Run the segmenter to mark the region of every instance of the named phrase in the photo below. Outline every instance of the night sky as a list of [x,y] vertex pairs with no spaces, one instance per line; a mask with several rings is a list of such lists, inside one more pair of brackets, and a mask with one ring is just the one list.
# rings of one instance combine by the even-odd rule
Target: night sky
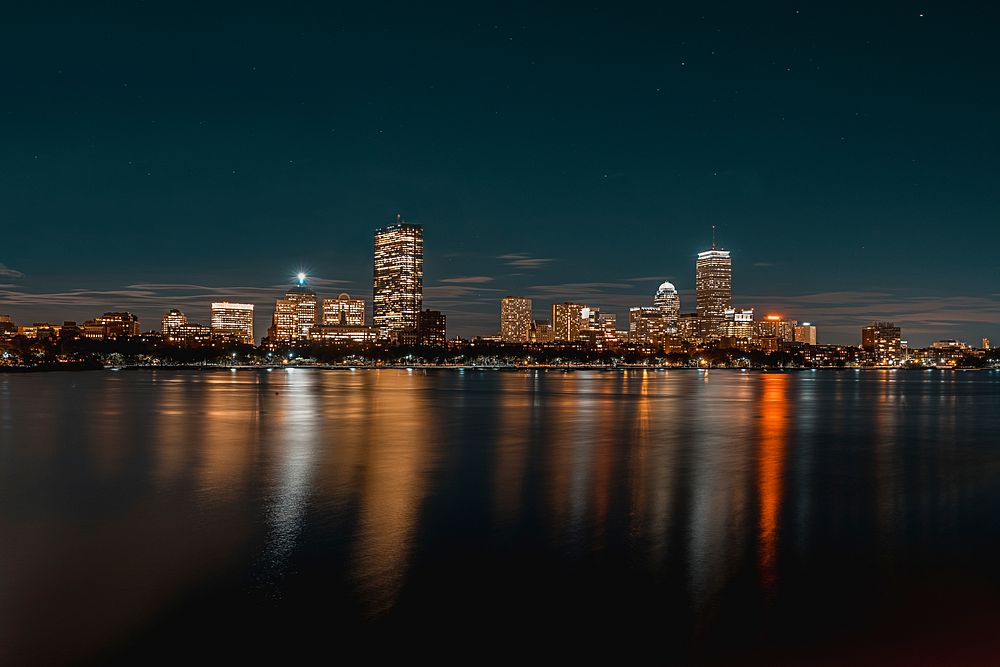
[[693,311],[694,259],[717,224],[719,244],[733,252],[734,303],[818,324],[820,342],[859,343],[861,325],[873,319],[895,320],[912,345],[943,338],[1000,340],[1000,85],[999,12],[987,3],[726,3],[572,4],[550,9],[510,3],[366,3],[362,6],[151,2],[112,4],[98,10],[42,3],[4,8],[0,30],[0,310],[19,322],[85,320],[111,308],[138,312],[144,329],[159,329],[159,315],[172,306],[205,324],[212,299],[252,300],[258,307],[256,335],[264,335],[275,300],[301,267],[310,272],[322,297],[345,291],[371,300],[372,232],[400,214],[425,228],[425,306],[446,311],[450,335],[492,334],[497,330],[500,296],[531,295],[539,318],[553,301],[577,300],[618,314],[623,329],[629,305],[649,305],[659,281],[671,279],[681,291],[683,312]]

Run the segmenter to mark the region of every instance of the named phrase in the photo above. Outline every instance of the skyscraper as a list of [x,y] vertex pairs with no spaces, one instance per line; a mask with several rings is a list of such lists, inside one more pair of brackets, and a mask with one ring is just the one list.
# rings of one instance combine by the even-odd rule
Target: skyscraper
[[253,325],[254,308],[253,304],[226,302],[213,302],[211,306],[211,332],[214,337],[233,340],[247,344],[254,344]]
[[418,327],[418,315],[422,308],[423,260],[423,227],[403,222],[397,215],[397,222],[376,231],[374,239],[373,322],[384,338],[408,330],[415,332]]
[[532,302],[530,298],[511,296],[501,298],[501,316],[500,337],[505,342],[529,342],[532,324]]
[[308,339],[311,329],[317,325],[317,307],[318,303],[316,292],[307,285],[307,277],[303,272],[297,275],[297,284],[287,291],[284,298],[276,301],[271,326],[268,331],[268,337],[271,342],[286,343]]
[[662,311],[664,318],[664,324],[668,329],[668,331],[676,332],[678,319],[680,312],[681,303],[679,294],[673,284],[669,282],[663,282],[659,287],[653,301],[654,305]]
[[718,249],[715,243],[713,226],[713,243],[711,249],[698,254],[696,265],[696,311],[700,318],[723,318],[726,310],[732,308],[731,260],[729,251]]
[[580,337],[580,331],[583,325],[583,315],[588,306],[566,302],[564,303],[551,305],[551,324],[553,336],[553,340],[563,342],[576,342]]

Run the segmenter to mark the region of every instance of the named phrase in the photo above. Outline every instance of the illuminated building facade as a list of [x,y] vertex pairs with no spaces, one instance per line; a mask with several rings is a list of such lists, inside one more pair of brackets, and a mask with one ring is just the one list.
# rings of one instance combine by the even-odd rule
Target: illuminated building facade
[[643,345],[658,346],[663,344],[669,334],[666,316],[660,307],[655,306],[651,307],[631,307],[629,314],[629,341]]
[[696,311],[699,316],[705,318],[723,318],[726,310],[732,307],[732,293],[731,260],[729,251],[715,249],[714,244],[712,249],[698,254],[696,265]]
[[291,343],[309,339],[309,331],[318,324],[318,299],[315,291],[307,285],[307,276],[303,273],[299,273],[297,277],[297,284],[287,291],[283,299],[276,300],[271,325],[268,330],[268,340],[272,343]]
[[161,333],[165,339],[169,340],[172,335],[183,326],[187,325],[188,321],[187,317],[184,313],[177,309],[170,309],[161,319]]
[[862,328],[862,348],[866,353],[871,363],[883,366],[894,366],[899,364],[902,355],[901,330],[891,322],[875,322]]
[[312,328],[309,337],[311,341],[323,343],[374,342],[379,338],[379,332],[377,328],[363,325],[348,325],[320,325]]
[[378,327],[383,338],[405,330],[416,331],[422,306],[423,264],[423,231],[421,226],[405,223],[397,215],[397,223],[377,230],[374,239],[373,324]]
[[421,311],[418,315],[418,344],[432,346],[445,346],[447,343],[446,332],[446,317],[442,312],[428,309]]
[[246,344],[254,344],[253,324],[254,308],[253,304],[226,302],[214,302],[211,306],[211,332],[213,337],[225,340],[231,340]]
[[990,350],[991,348],[991,342],[989,338],[985,337],[983,337],[981,343],[981,349],[986,350]]
[[663,312],[665,325],[672,334],[677,331],[677,323],[680,313],[681,304],[680,297],[674,285],[669,282],[663,282],[659,287],[653,301],[654,306],[658,307]]
[[351,298],[350,294],[343,292],[336,298],[323,299],[322,321],[324,326],[365,326],[365,303],[363,299]]
[[815,325],[806,322],[799,325],[794,325],[794,341],[813,346],[817,345],[817,330]]
[[583,327],[583,313],[586,308],[589,316],[589,309],[585,305],[567,302],[551,305],[551,323],[553,340],[557,342],[576,342],[580,337],[580,332]]
[[137,336],[140,332],[140,324],[137,316],[129,312],[108,312],[96,318],[86,321],[81,327],[81,337],[93,340],[110,340],[122,337]]
[[549,320],[533,320],[528,342],[535,343],[550,343],[554,341],[554,335],[551,324]]
[[524,297],[509,296],[501,298],[501,314],[500,335],[502,342],[520,343],[529,342],[531,337],[532,321],[532,300]]

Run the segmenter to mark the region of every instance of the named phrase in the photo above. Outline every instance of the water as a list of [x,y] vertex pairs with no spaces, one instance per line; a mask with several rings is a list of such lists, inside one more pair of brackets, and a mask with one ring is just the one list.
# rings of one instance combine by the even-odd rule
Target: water
[[837,371],[782,373],[639,371],[308,370],[135,371],[0,375],[0,664],[137,663],[208,657],[291,659],[318,650],[332,661],[362,647],[368,658],[393,654],[467,660],[599,657],[670,663],[997,664],[1000,615],[1000,373]]

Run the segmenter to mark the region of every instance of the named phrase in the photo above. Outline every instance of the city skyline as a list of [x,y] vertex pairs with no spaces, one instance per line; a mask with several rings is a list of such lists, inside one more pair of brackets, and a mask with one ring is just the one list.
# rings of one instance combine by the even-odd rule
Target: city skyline
[[[267,310],[285,275],[306,270],[322,290],[369,293],[371,231],[399,213],[428,229],[425,301],[449,314],[449,328],[463,336],[490,330],[499,296],[522,293],[540,304],[560,300],[594,303],[621,318],[665,280],[676,284],[684,303],[694,303],[690,258],[709,247],[711,226],[734,259],[734,305],[748,304],[821,324],[825,340],[849,343],[867,321],[892,318],[918,343],[941,338],[1000,338],[1000,268],[993,250],[1000,242],[996,189],[1000,106],[992,32],[997,9],[891,3],[813,7],[719,3],[710,7],[658,6],[631,12],[619,7],[494,9],[460,6],[302,7],[280,15],[242,4],[219,2],[183,20],[160,7],[64,8],[52,13],[29,5],[14,7],[0,30],[7,104],[0,132],[0,215],[6,234],[0,253],[0,309],[24,321],[51,318],[55,310],[80,319],[102,310],[129,309],[147,321],[172,307],[230,298],[256,304],[255,330],[267,330]],[[181,42],[188,57],[172,57]]]
[[[322,322],[323,301],[333,302],[357,288],[360,295],[365,293],[358,281],[317,277],[303,271],[301,262],[286,284],[268,286],[218,287],[178,284],[171,285],[135,284],[102,295],[89,290],[69,290],[50,295],[39,295],[40,302],[15,302],[21,308],[4,308],[3,291],[0,287],[0,312],[21,323],[60,322],[65,318],[51,316],[52,307],[61,304],[60,312],[79,313],[78,322],[91,318],[95,310],[134,312],[142,322],[157,322],[172,310],[179,309],[195,323],[204,318],[189,313],[203,307],[210,310],[212,301],[238,301],[253,305],[254,332],[271,332],[283,301],[275,291],[311,294],[311,323]],[[770,312],[820,328],[819,343],[858,346],[860,330],[876,321],[891,320],[904,329],[904,337],[913,347],[925,347],[937,340],[953,339],[973,342],[995,336],[998,320],[989,318],[994,311],[988,308],[982,313],[983,326],[962,337],[950,323],[924,330],[893,308],[881,310],[870,301],[857,295],[833,292],[780,298],[743,296],[739,290],[739,260],[716,242],[716,227],[711,227],[712,245],[695,253],[691,263],[690,289],[674,288],[681,304],[680,313],[697,312],[696,284],[707,259],[710,273],[720,258],[725,266],[723,297],[710,287],[705,291],[720,304],[728,299],[731,308],[756,308],[758,318]],[[550,319],[556,305],[572,303],[581,307],[598,308],[627,324],[631,309],[651,306],[661,293],[610,292],[615,287],[638,289],[640,285],[658,283],[657,290],[675,283],[653,276],[623,280],[617,283],[570,282],[563,298],[555,291],[560,285],[534,285],[524,294],[505,294],[487,275],[436,279],[436,284],[420,290],[434,295],[429,302],[419,299],[422,308],[432,306],[448,315],[448,337],[497,336],[500,332],[501,299],[514,296],[531,300],[533,319]],[[401,214],[396,214],[395,222],[375,229],[375,238],[401,227],[418,230],[421,264],[419,274],[423,283],[423,225],[403,221]],[[529,271],[534,259],[527,253],[519,253],[514,257],[499,257]],[[824,306],[807,300],[835,297],[843,300],[826,304],[831,317],[808,317],[809,313],[823,315]],[[365,323],[374,325],[374,300],[362,297],[365,308]],[[18,310],[50,315],[19,320]],[[469,312],[462,307],[487,305],[483,312]],[[309,324],[294,336],[305,341]],[[172,288],[180,294],[159,293],[161,288]],[[158,330],[158,326],[144,326],[144,330]],[[672,280],[681,285],[686,284],[679,277]],[[546,258],[541,265],[557,259]],[[110,297],[103,303],[98,296]],[[52,297],[51,307],[45,302]]]

